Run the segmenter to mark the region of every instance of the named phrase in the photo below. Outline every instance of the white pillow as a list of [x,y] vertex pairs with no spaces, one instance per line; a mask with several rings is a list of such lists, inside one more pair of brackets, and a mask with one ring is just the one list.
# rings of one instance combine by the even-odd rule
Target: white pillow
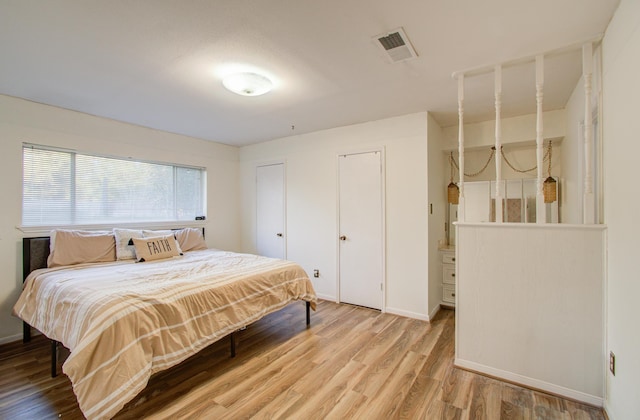
[[132,238],[140,239],[144,237],[142,230],[138,230],[114,228],[113,233],[115,237],[116,247],[116,256],[117,260],[127,260],[136,258],[135,248],[132,242],[131,243]]
[[175,232],[171,230],[167,229],[168,230],[142,230],[143,236],[144,238],[148,238],[155,237],[171,235],[175,234]]

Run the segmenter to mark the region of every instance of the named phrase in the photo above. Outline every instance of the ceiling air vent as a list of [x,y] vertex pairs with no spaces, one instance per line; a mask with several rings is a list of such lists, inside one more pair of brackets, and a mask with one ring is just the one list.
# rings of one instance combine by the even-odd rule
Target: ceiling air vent
[[390,62],[394,63],[416,58],[417,54],[413,48],[408,38],[401,27],[386,33],[374,37],[374,42],[381,47],[387,56]]

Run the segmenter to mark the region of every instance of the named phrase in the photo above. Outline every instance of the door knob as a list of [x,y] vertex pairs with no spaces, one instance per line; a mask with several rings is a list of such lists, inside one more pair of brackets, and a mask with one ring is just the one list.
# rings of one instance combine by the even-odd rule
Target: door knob
[[278,237],[282,237],[284,235],[282,233],[278,233],[276,234]]
[[339,239],[342,241],[345,241],[346,240],[346,236],[342,235],[342,237],[341,235]]

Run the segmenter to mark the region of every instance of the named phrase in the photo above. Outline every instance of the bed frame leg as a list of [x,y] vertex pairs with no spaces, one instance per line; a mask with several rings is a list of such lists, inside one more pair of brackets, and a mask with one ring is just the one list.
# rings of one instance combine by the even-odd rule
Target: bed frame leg
[[230,344],[231,358],[233,358],[236,356],[235,345],[235,337],[233,331],[230,335]]
[[57,354],[58,342],[54,340],[51,340],[51,377],[53,378],[57,376]]
[[25,343],[30,342],[31,338],[31,326],[25,322],[23,320],[23,343]]
[[309,327],[310,325],[310,302],[308,301],[306,301],[306,326]]

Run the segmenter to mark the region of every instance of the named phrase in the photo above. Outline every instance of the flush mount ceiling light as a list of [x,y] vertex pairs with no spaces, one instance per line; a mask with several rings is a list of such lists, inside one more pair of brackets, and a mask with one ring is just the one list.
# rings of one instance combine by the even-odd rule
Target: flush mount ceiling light
[[222,82],[225,88],[237,94],[245,96],[256,96],[264,94],[270,91],[273,86],[272,82],[267,77],[251,72],[244,72],[240,73],[236,73],[225,77]]

